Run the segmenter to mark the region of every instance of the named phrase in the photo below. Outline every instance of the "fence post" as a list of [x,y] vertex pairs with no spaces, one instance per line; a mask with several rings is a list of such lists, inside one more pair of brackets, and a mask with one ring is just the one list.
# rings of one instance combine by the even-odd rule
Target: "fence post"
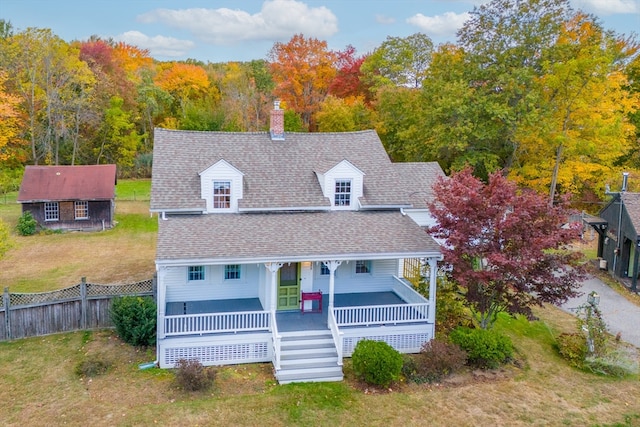
[[5,286],[3,297],[5,313],[5,339],[8,340],[12,339],[11,328],[10,304],[10,299],[9,288]]
[[81,308],[81,329],[86,331],[87,327],[87,315],[88,307],[87,294],[87,290],[86,277],[82,277],[80,286]]

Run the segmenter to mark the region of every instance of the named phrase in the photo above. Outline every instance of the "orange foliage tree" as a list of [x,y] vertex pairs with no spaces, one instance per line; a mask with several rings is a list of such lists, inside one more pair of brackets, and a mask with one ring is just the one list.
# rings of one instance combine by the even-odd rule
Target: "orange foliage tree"
[[330,86],[336,73],[335,64],[337,57],[335,52],[328,50],[326,41],[321,41],[314,38],[306,38],[301,34],[297,34],[287,43],[276,42],[268,55],[269,64],[276,87],[274,94],[300,115],[305,126],[310,130],[315,130],[314,115],[327,95]]

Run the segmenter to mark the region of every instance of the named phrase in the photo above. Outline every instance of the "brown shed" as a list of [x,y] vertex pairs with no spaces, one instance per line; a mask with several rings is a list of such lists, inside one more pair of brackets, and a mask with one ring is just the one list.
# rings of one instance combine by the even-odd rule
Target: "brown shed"
[[114,223],[116,172],[116,165],[61,166],[27,166],[22,181],[17,200],[22,206],[22,213],[29,211],[42,227],[52,229],[75,230],[101,230],[113,227]]

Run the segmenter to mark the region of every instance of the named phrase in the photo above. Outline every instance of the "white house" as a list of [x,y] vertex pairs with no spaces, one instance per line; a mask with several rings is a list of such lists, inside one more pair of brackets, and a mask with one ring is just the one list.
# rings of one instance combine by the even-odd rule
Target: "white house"
[[[424,215],[432,181],[443,172],[435,163],[393,165],[375,131],[329,133],[283,133],[281,109],[272,112],[272,132],[240,133],[155,130],[151,203],[151,211],[160,214],[156,261],[158,281],[158,361],[161,367],[172,367],[180,358],[196,358],[206,365],[272,362],[278,382],[342,380],[342,358],[350,356],[358,340],[365,338],[385,341],[403,353],[417,352],[434,334],[436,269],[441,256],[438,244],[424,231],[429,219]],[[402,275],[407,260],[429,264],[429,299],[419,295]]]

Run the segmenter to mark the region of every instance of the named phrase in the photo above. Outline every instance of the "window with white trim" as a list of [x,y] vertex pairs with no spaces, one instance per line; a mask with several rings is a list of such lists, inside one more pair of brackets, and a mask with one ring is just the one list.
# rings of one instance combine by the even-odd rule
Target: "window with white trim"
[[44,207],[44,215],[45,221],[58,221],[59,219],[59,206],[58,202],[45,202]]
[[355,266],[355,273],[358,274],[363,274],[370,273],[371,271],[371,262],[367,260],[357,260]]
[[340,179],[335,181],[334,206],[350,206],[351,194],[351,179]]
[[231,207],[231,181],[213,181],[213,209],[227,209]]
[[323,263],[321,263],[320,274],[321,275],[330,275],[330,271],[328,267]]
[[188,280],[191,281],[203,281],[205,278],[205,271],[204,266],[189,266],[188,269]]
[[75,218],[76,220],[81,219],[87,219],[89,218],[88,207],[88,201],[75,201],[74,204],[74,210]]
[[234,265],[225,265],[225,270],[224,279],[227,280],[237,280],[241,278],[241,269],[240,265],[236,264]]

